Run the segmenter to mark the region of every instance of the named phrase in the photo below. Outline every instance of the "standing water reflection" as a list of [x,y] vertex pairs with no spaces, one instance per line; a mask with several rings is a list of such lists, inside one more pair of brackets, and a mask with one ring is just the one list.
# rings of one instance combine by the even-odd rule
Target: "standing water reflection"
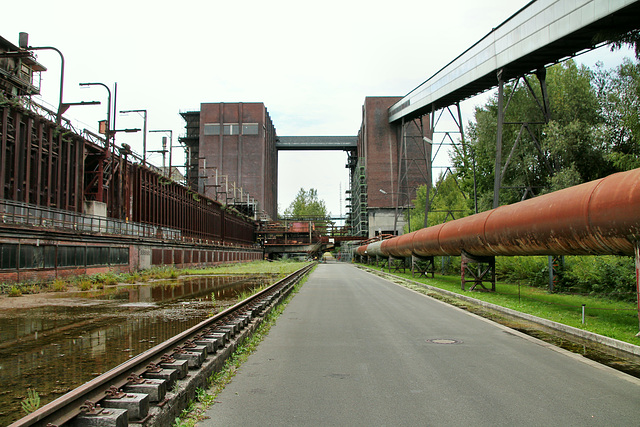
[[81,292],[58,294],[43,299],[41,295],[31,304],[23,302],[36,296],[26,296],[14,300],[18,308],[0,309],[0,425],[6,425],[25,415],[21,407],[21,402],[30,387],[38,392],[43,405],[98,375],[107,371],[134,356],[197,324],[214,312],[221,311],[237,302],[238,294],[276,281],[278,277],[266,275],[254,276],[201,276],[143,284],[112,287],[100,292]]

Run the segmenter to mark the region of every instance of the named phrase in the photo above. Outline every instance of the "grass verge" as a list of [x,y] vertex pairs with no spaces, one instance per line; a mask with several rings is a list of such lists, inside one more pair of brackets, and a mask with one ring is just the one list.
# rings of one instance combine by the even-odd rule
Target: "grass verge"
[[[411,273],[394,272],[396,276],[488,302],[525,313],[637,345],[640,345],[640,338],[635,336],[638,332],[639,324],[637,306],[632,303],[611,300],[588,295],[578,295],[551,293],[543,289],[510,283],[496,282],[496,292],[461,291],[460,277],[446,276],[437,276],[433,279],[424,277],[412,277]],[[416,286],[414,290],[428,294],[428,289]],[[585,304],[585,324],[582,324],[582,304]],[[381,267],[365,266],[380,272]]]
[[236,351],[233,354],[226,362],[222,370],[212,375],[208,380],[208,389],[198,389],[196,392],[196,397],[174,422],[174,427],[191,427],[195,426],[197,422],[206,418],[206,412],[215,402],[217,396],[233,378],[242,364],[246,361],[251,354],[255,352],[260,342],[262,342],[268,334],[272,326],[276,324],[277,319],[283,312],[289,302],[308,278],[308,274],[298,282],[288,296],[268,314],[253,334],[237,347]]

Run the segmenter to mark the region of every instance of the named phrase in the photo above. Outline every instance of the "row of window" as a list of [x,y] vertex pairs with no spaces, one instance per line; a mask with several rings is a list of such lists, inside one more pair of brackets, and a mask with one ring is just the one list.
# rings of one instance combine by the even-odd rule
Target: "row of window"
[[6,244],[0,244],[0,270],[29,269],[65,267],[81,267],[103,265],[125,265],[129,263],[129,248],[112,247],[56,246],[45,246]]
[[226,123],[221,125],[220,123],[209,123],[204,125],[204,135],[220,135],[222,129],[222,135],[259,135],[259,125],[256,123],[243,123],[242,125],[238,123]]

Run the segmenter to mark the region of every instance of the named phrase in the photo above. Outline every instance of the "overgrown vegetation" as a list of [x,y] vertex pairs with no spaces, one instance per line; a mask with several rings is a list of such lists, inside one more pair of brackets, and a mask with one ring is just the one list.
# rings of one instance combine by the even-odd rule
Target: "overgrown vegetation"
[[285,260],[274,262],[261,260],[246,263],[236,264],[232,264],[202,269],[190,269],[182,270],[181,273],[194,275],[201,274],[222,274],[226,275],[239,274],[274,274],[285,275],[290,274],[306,265],[308,263],[297,261]]
[[[559,265],[559,273],[554,286],[554,292],[588,295],[596,295],[608,299],[632,302],[636,301],[636,293],[635,262],[632,257],[618,256],[566,256],[564,260],[564,265]],[[496,262],[496,271],[498,279],[508,282],[517,283],[547,289],[549,285],[549,269],[547,257],[497,257]]]

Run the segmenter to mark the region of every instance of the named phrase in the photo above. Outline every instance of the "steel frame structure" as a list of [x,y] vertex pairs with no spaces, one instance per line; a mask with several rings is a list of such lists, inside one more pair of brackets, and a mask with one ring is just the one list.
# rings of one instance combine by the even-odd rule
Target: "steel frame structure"
[[140,165],[130,151],[121,148],[112,153],[104,138],[86,131],[84,137],[72,128],[54,123],[55,113],[49,112],[50,117],[42,116],[24,107],[17,101],[0,104],[0,199],[48,208],[52,208],[84,214],[86,201],[104,203],[107,218],[150,224],[160,230],[168,227],[181,231],[184,237],[223,244],[253,244],[255,225],[249,218],[162,176],[160,171]]

